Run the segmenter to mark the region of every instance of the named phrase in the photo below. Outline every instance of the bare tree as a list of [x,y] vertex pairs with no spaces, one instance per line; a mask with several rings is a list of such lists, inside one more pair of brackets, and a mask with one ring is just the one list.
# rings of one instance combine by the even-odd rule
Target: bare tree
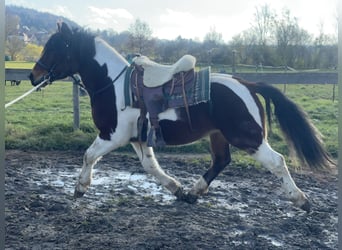
[[238,61],[244,64],[253,64],[257,63],[259,57],[257,52],[258,48],[257,41],[256,43],[257,38],[254,31],[251,29],[249,29],[242,32],[234,37],[233,38],[230,44],[234,50],[235,49],[238,53],[236,54],[237,56],[237,61]]
[[7,13],[6,12],[5,21],[5,35],[6,39],[8,36],[18,35],[19,27],[20,23],[20,19],[19,16]]
[[268,4],[266,4],[259,7],[256,7],[256,11],[254,14],[254,21],[252,25],[252,28],[256,35],[258,44],[264,46],[266,46],[271,39],[272,39],[271,35],[274,27],[274,23],[276,16],[276,14],[270,8]]
[[130,47],[136,52],[140,53],[140,54],[148,52],[152,44],[152,30],[149,25],[145,22],[139,19],[136,19],[134,23],[131,24],[129,28],[130,36]]
[[18,55],[25,46],[25,43],[21,37],[17,36],[9,36],[8,38],[7,36],[6,47],[7,51],[9,54],[11,58],[11,60],[16,60]]
[[298,58],[297,52],[299,52],[298,47],[307,46],[311,38],[307,31],[304,30],[299,27],[297,18],[292,16],[288,9],[284,9],[281,18],[276,21],[276,28],[275,32],[277,44],[278,53],[280,56],[283,65],[288,66],[294,66],[295,59]]
[[6,26],[5,24],[6,49],[6,53],[10,55],[11,59],[12,60],[16,60],[16,58],[19,52],[24,48],[25,44],[23,40],[19,35],[20,20],[19,16],[10,14],[6,14],[5,20]]
[[274,29],[274,24],[276,16],[275,12],[272,10],[268,4],[266,4],[256,8],[256,12],[254,14],[254,19],[251,30],[256,38],[257,47],[258,49],[255,55],[257,59],[255,63],[260,64],[260,63],[265,64],[272,64],[271,57],[268,44],[269,45],[273,38],[272,34]]
[[215,45],[221,44],[224,43],[221,33],[217,32],[215,27],[211,27],[209,32],[205,35],[204,40],[205,43],[209,43]]

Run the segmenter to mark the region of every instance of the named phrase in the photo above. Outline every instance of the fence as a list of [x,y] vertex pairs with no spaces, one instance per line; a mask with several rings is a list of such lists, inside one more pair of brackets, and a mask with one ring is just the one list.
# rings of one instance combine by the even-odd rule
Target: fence
[[[73,123],[74,129],[79,129],[80,127],[80,118],[79,97],[79,86],[77,82],[74,82],[74,79],[70,78],[67,78],[60,81],[66,81],[73,82]],[[10,81],[11,83],[20,84],[20,81],[26,80],[30,79],[28,77],[32,70],[28,69],[5,69],[5,83],[6,85],[6,81]]]
[[[291,72],[287,73],[235,73],[235,75],[249,81],[256,82],[263,82],[271,84],[333,84],[333,95],[332,99],[335,100],[335,87],[338,82],[338,74],[333,72],[328,72],[324,73],[318,72]],[[68,81],[73,82],[73,105],[74,125],[74,129],[78,129],[80,125],[79,93],[79,87],[77,82],[70,78],[67,78],[61,81]],[[28,76],[32,70],[28,69],[5,69],[5,81],[18,82],[24,80],[28,80]]]

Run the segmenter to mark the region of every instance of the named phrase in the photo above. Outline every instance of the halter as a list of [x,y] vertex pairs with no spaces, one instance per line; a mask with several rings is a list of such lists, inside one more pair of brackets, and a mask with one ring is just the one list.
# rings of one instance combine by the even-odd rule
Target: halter
[[47,71],[48,71],[48,74],[44,75],[43,77],[39,79],[39,82],[41,82],[45,80],[48,80],[49,83],[53,82],[56,77],[56,75],[54,71],[55,68],[57,64],[52,65],[52,67],[51,68],[46,65],[47,64],[42,63],[40,59],[35,63],[37,64],[41,67]]
[[[51,83],[57,79],[59,78],[63,78],[62,75],[63,77],[62,73],[58,75],[57,73],[56,75],[55,69],[57,65],[57,63],[54,64],[50,67],[41,61],[41,59],[35,62],[41,67],[48,72],[47,74],[42,77],[39,81],[40,82],[46,80],[50,83]],[[68,43],[66,42],[64,42],[67,50],[67,61],[69,61],[71,57],[70,54],[70,47]],[[71,76],[72,78],[72,75],[66,74],[66,76]]]

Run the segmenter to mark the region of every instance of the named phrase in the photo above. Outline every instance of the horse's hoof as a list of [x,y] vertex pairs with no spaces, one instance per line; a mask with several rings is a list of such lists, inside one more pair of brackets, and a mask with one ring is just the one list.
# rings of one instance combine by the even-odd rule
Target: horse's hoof
[[199,196],[197,195],[193,195],[195,194],[188,193],[188,195],[187,193],[184,201],[190,204],[193,204],[197,202]]
[[308,213],[311,211],[311,205],[309,201],[307,199],[304,204],[299,207]]
[[84,193],[85,192],[81,192],[76,189],[75,189],[74,193],[74,197],[75,199],[83,197]]
[[179,187],[174,194],[176,196],[177,200],[182,201],[184,201],[186,194],[185,195],[184,191],[182,187]]
[[177,190],[174,194],[177,198],[177,200],[189,203],[190,204],[195,204],[198,199],[198,195],[196,195],[189,193],[184,193],[183,187],[182,189],[181,187],[177,189]]
[[311,211],[311,204],[308,198],[304,193],[300,200],[299,198],[297,201],[293,201],[295,206],[296,206],[305,211],[308,213]]

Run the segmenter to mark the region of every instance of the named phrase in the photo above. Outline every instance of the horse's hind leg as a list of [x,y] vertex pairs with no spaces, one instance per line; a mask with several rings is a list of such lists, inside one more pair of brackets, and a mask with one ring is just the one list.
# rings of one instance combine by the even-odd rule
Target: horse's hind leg
[[152,147],[147,147],[146,143],[143,143],[133,142],[131,143],[139,158],[146,172],[152,175],[160,181],[161,185],[165,187],[173,194],[179,198],[181,198],[183,195],[181,184],[173,178],[165,173],[161,167],[160,167],[156,158],[155,157],[154,152]]
[[307,198],[303,192],[297,187],[289,172],[285,162],[284,157],[280,154],[274,151],[264,139],[262,143],[258,149],[252,156],[264,166],[274,174],[282,180],[282,186],[288,198],[297,206],[308,212],[310,211],[310,204]]
[[197,182],[190,191],[186,201],[190,202],[194,202],[197,200],[198,196],[202,195],[206,193],[210,184],[225,167],[230,163],[231,159],[229,148],[229,144],[225,138],[222,133],[217,131],[211,134],[210,137],[211,154],[212,158],[212,164],[210,168],[206,172]]

